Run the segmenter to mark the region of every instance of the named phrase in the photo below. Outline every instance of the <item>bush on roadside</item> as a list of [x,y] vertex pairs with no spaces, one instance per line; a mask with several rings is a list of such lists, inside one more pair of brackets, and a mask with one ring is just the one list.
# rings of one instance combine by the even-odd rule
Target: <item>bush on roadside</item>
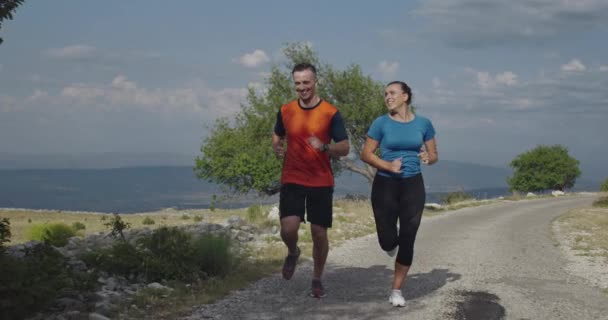
[[593,206],[595,207],[608,208],[608,197],[603,197],[593,202]]
[[201,222],[203,219],[204,218],[200,215],[197,215],[193,218],[194,222]]
[[60,247],[65,246],[67,243],[69,238],[76,236],[76,231],[70,226],[64,223],[50,223],[46,224],[34,224],[26,231],[26,235],[27,239],[32,240],[40,241],[53,246]]
[[249,207],[248,206],[247,213],[247,218],[251,223],[255,223],[261,221],[265,219],[265,215],[261,206],[256,204]]
[[4,244],[10,242],[11,233],[10,228],[10,220],[7,218],[1,218],[0,221],[0,253],[1,255],[4,250]]
[[457,192],[452,192],[442,197],[442,201],[446,204],[454,204],[456,203],[474,199],[471,195],[463,191],[455,191]]
[[226,238],[210,235],[194,238],[188,233],[176,227],[162,227],[139,239],[135,245],[120,240],[110,248],[89,253],[82,257],[88,267],[107,272],[116,275],[121,275],[127,278],[142,277],[148,282],[165,280],[194,281],[212,276],[226,276],[232,269],[236,260],[231,250],[230,241]]
[[38,244],[27,250],[21,259],[7,254],[0,254],[0,302],[0,319],[23,319],[50,306],[60,291],[67,289],[74,288],[76,284],[72,275],[63,256],[48,244]]
[[84,230],[86,229],[86,225],[84,223],[80,222],[73,222],[71,226],[73,230],[77,231]]
[[602,192],[608,192],[608,178],[607,177],[601,185],[600,188],[601,193]]
[[142,221],[142,224],[145,225],[153,225],[155,224],[155,220],[149,217],[145,217]]
[[229,274],[233,270],[237,263],[236,258],[231,250],[231,240],[227,237],[207,234],[200,237],[194,241],[194,250],[196,253],[197,263],[205,274],[212,277],[223,277]]

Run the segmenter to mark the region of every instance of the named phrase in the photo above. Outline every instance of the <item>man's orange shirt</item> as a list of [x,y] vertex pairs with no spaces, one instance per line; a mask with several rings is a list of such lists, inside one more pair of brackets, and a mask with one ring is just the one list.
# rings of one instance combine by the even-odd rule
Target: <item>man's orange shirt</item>
[[[332,139],[338,142],[347,138],[343,123],[337,108],[324,100],[312,108],[302,108],[297,99],[281,107],[277,122],[281,121],[284,131],[275,129],[277,135],[286,137],[287,148],[284,160],[281,180],[282,184],[290,183],[313,187],[323,187],[334,186],[334,180],[328,153],[314,149],[308,142],[309,138],[314,135],[324,143],[329,144]],[[341,127],[336,130],[336,126]],[[341,133],[336,135],[336,131]]]

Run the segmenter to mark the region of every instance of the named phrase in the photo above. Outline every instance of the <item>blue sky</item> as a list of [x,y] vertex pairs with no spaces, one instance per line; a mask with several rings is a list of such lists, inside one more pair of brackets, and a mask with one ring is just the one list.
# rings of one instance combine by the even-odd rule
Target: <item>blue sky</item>
[[219,116],[230,116],[238,112],[248,86],[260,87],[273,64],[281,64],[281,49],[288,42],[309,42],[323,61],[341,68],[353,63],[359,64],[365,73],[380,81],[404,80],[412,86],[419,113],[430,118],[436,127],[440,158],[505,167],[516,155],[539,144],[562,143],[578,159],[587,177],[608,177],[608,128],[608,3],[604,0],[518,0],[508,1],[448,0],[360,2],[346,1],[175,1],[37,1],[29,0],[18,10],[13,21],[5,22],[0,32],[5,41],[0,47],[0,144],[2,152],[24,154],[112,152],[172,152],[196,155],[209,125]]

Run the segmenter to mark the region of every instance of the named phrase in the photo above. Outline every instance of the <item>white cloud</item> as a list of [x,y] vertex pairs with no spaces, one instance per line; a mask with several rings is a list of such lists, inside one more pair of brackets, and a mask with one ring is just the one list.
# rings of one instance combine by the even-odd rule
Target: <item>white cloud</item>
[[392,80],[394,79],[399,68],[399,62],[394,62],[382,61],[377,65],[377,70],[381,77],[385,80]]
[[478,71],[474,69],[470,68],[466,68],[464,72],[471,74],[475,76],[477,86],[483,89],[492,89],[498,86],[503,86],[510,87],[518,85],[518,76],[511,71],[507,71],[499,73],[494,76],[493,77],[491,73],[483,71]]
[[431,25],[427,31],[445,39],[447,43],[459,47],[477,47],[515,43],[536,43],[540,40],[562,37],[566,34],[574,36],[579,32],[585,32],[595,29],[605,29],[608,25],[608,2],[604,0],[522,0],[500,1],[458,0],[427,0],[421,2],[420,7],[414,11],[415,15],[430,19]]
[[568,63],[561,66],[561,70],[567,72],[582,72],[586,70],[586,66],[578,59],[573,59]]
[[269,62],[270,60],[268,56],[263,50],[257,49],[251,53],[247,53],[240,57],[239,59],[239,63],[246,67],[251,68],[257,67],[264,63]]
[[146,113],[159,113],[165,116],[173,117],[182,115],[188,117],[201,118],[212,120],[218,117],[231,115],[239,111],[241,103],[243,103],[247,94],[247,88],[227,88],[215,89],[208,86],[205,82],[198,80],[193,81],[179,88],[142,88],[134,81],[130,80],[124,75],[118,75],[106,84],[76,83],[67,85],[55,92],[51,92],[37,89],[26,98],[20,99],[13,97],[0,97],[0,103],[2,103],[2,112],[18,111],[25,108],[37,112],[43,112],[52,111],[58,113],[88,112],[123,111],[131,110]]
[[608,72],[608,65],[603,65],[599,67],[599,70],[602,72]]
[[81,44],[72,45],[60,48],[52,48],[45,51],[45,54],[51,57],[61,59],[68,59],[81,58],[92,57],[97,51],[95,47],[87,45]]
[[441,81],[438,77],[434,77],[432,80],[432,82],[433,88],[437,89],[441,87]]
[[507,71],[496,75],[496,82],[499,84],[503,84],[508,86],[512,86],[517,85],[518,81],[517,80],[517,75],[511,71]]

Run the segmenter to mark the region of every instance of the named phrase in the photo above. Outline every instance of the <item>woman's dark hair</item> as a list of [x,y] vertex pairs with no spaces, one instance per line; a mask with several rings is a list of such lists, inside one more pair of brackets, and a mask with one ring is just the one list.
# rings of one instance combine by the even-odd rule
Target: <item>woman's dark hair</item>
[[292,75],[296,72],[307,70],[310,70],[315,75],[315,79],[317,73],[316,69],[313,64],[307,63],[299,63],[295,65],[292,70]]
[[408,98],[406,102],[408,106],[409,104],[410,106],[413,95],[411,89],[405,82],[399,81],[393,81],[389,83],[385,86],[387,87],[391,85],[396,84],[400,85],[401,89],[404,93],[408,94]]

